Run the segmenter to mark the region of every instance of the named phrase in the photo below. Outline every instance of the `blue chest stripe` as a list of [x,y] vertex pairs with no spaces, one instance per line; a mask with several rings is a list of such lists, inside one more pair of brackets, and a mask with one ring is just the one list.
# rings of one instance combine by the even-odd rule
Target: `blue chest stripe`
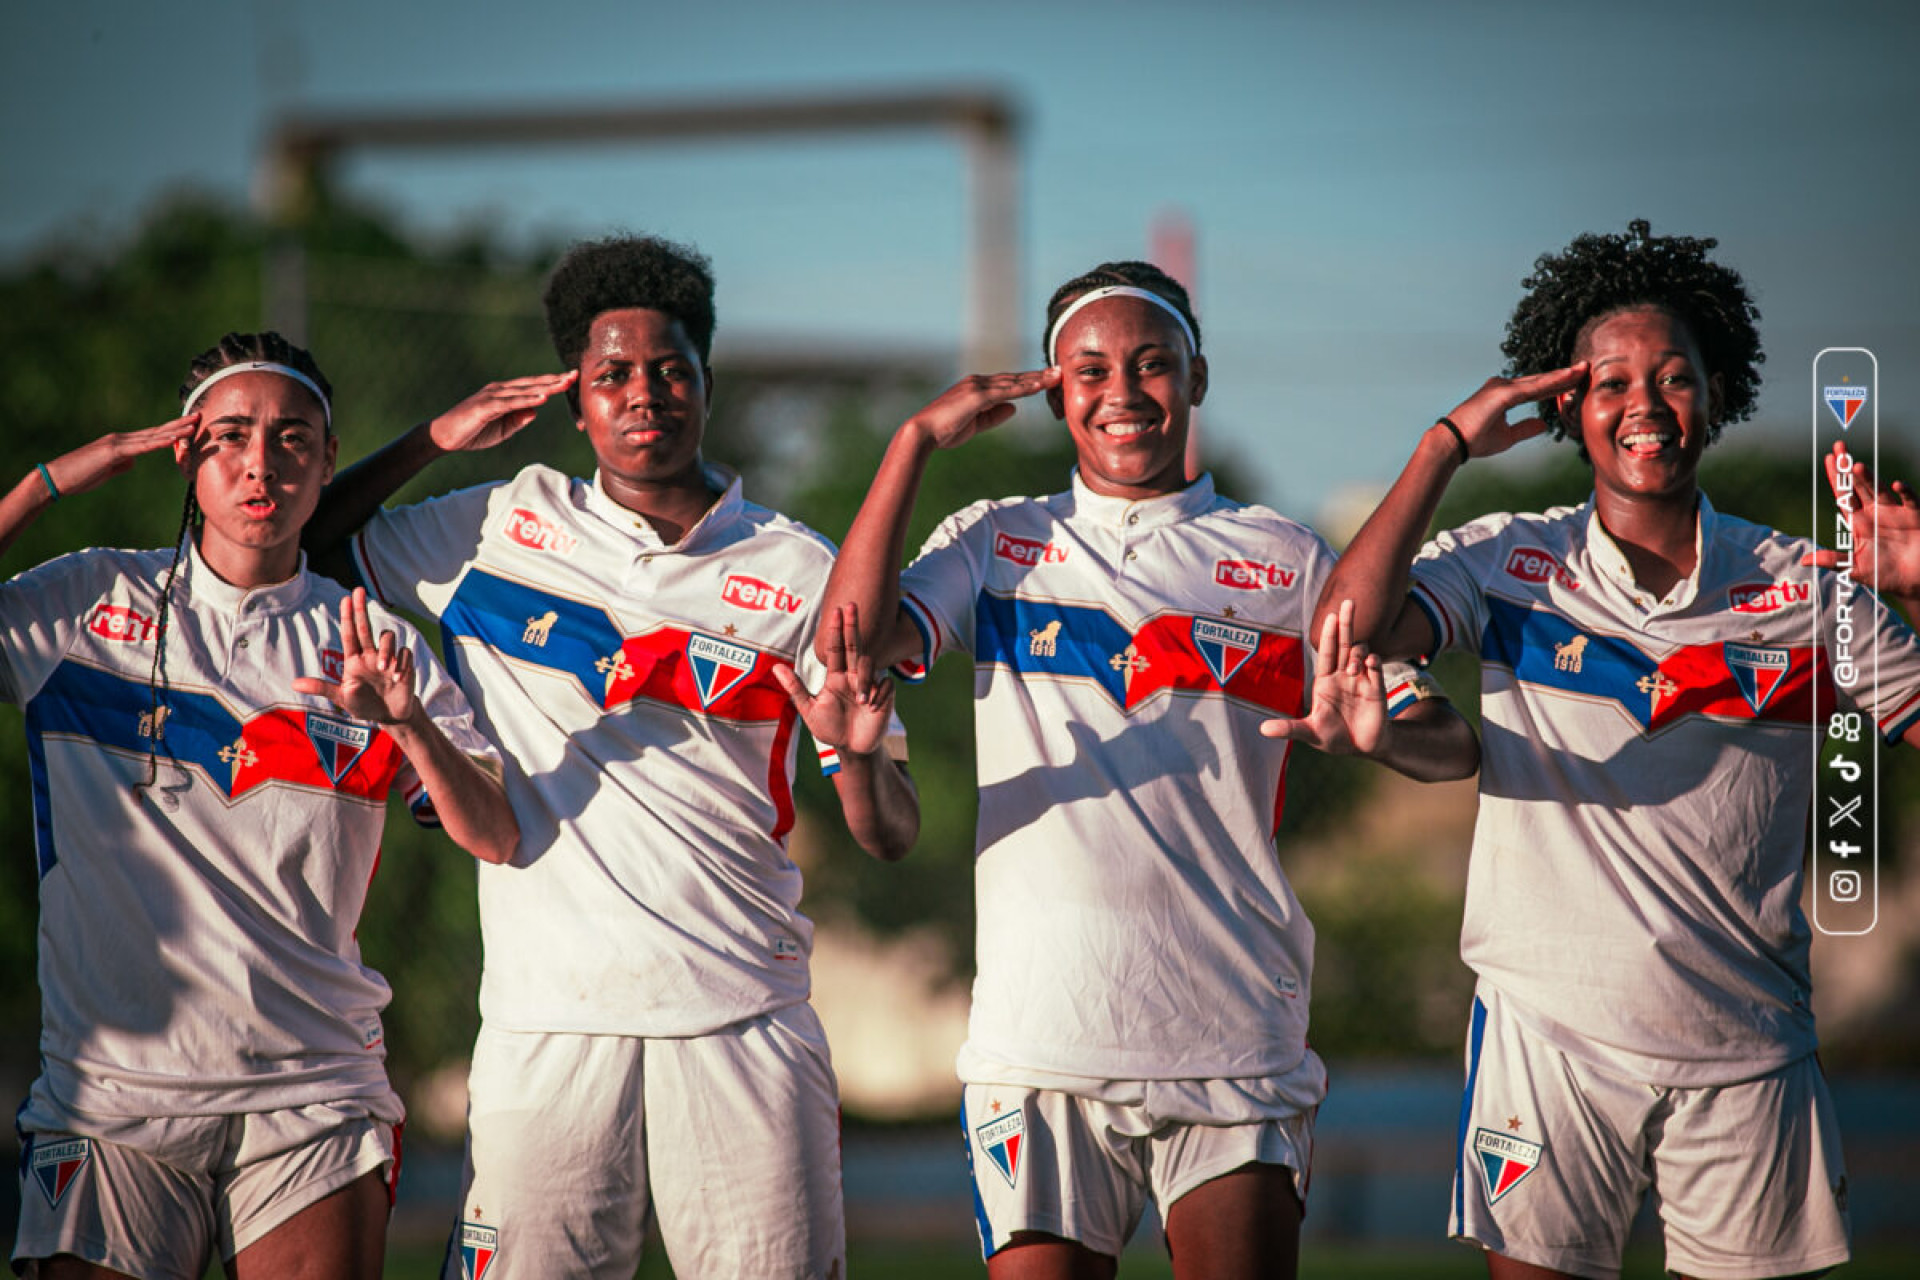
[[975,651],[977,662],[1005,666],[1018,673],[1097,680],[1118,705],[1126,705],[1124,673],[1112,665],[1113,656],[1127,649],[1132,634],[1102,609],[1003,597],[983,592],[977,601]]
[[[594,664],[620,650],[624,638],[608,614],[602,609],[474,570],[467,573],[441,618],[443,638],[472,638],[507,658],[573,676],[596,702],[606,680]],[[443,647],[458,679],[457,646],[447,644]]]

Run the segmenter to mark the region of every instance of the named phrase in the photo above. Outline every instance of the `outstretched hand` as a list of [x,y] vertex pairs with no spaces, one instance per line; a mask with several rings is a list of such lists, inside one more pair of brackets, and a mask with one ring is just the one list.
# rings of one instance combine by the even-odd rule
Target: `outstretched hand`
[[1445,416],[1456,426],[1471,458],[1494,456],[1548,429],[1544,420],[1536,415],[1509,424],[1506,414],[1516,408],[1584,386],[1588,376],[1588,365],[1583,361],[1563,369],[1511,379],[1500,377],[1489,378],[1480,389]]
[[[1824,459],[1826,474],[1840,510],[1846,513],[1853,544],[1849,576],[1884,594],[1909,599],[1920,596],[1920,498],[1905,482],[1880,482],[1865,464],[1850,457],[1841,441]],[[1804,556],[1801,564],[1836,570],[1846,558],[1838,551],[1821,549]]]
[[1311,705],[1306,718],[1274,718],[1261,723],[1260,732],[1267,737],[1291,739],[1329,754],[1371,756],[1378,752],[1385,737],[1388,720],[1384,681],[1378,657],[1352,641],[1355,602],[1343,599],[1337,612],[1327,614],[1315,655],[1316,662]]
[[772,673],[794,703],[815,742],[849,755],[869,756],[882,746],[891,723],[894,694],[893,682],[884,678],[875,683],[873,658],[860,650],[857,605],[844,604],[820,623],[825,644],[827,676],[819,694],[811,694],[790,666],[775,666]]
[[337,683],[309,677],[295,678],[292,686],[296,692],[325,697],[349,717],[390,726],[410,719],[419,707],[414,680],[415,664],[410,650],[398,646],[394,631],[383,632],[376,641],[370,623],[365,588],[357,588],[341,601],[340,616],[343,661],[341,678]]
[[61,496],[85,492],[130,469],[137,457],[190,439],[200,420],[197,412],[149,428],[105,435],[45,464]]
[[578,378],[577,370],[562,373],[537,375],[490,383],[436,418],[429,424],[429,433],[435,445],[447,452],[484,450],[509,439],[533,421],[539,408],[550,398],[568,389]]
[[991,375],[975,375],[962,379],[909,419],[908,426],[921,430],[935,448],[954,449],[981,433],[1006,422],[1018,411],[1013,401],[1034,395],[1059,385],[1060,373],[1056,366],[1041,370]]

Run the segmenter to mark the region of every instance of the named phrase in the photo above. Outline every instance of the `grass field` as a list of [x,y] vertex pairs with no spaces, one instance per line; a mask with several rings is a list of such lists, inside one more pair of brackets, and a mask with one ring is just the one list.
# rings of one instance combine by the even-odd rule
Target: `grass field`
[[[1460,1246],[1408,1250],[1318,1246],[1303,1251],[1300,1280],[1479,1280],[1487,1274],[1479,1256]],[[986,1271],[973,1251],[946,1246],[929,1247],[875,1246],[849,1252],[848,1280],[983,1280]],[[1834,1280],[1913,1280],[1920,1275],[1920,1247],[1877,1250],[1833,1273]],[[441,1254],[438,1249],[397,1248],[389,1253],[388,1280],[437,1280]],[[1150,1252],[1129,1252],[1118,1269],[1121,1280],[1171,1280],[1172,1269],[1166,1258]],[[1621,1280],[1658,1280],[1663,1274],[1655,1249],[1631,1252]],[[636,1280],[666,1280],[674,1274],[659,1251],[650,1249]]]

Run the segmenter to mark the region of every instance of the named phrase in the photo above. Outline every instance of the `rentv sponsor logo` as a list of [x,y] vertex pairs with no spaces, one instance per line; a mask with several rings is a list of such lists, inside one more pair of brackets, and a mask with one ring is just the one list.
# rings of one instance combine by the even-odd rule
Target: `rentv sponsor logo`
[[723,601],[744,609],[755,611],[774,609],[790,614],[797,613],[802,607],[803,599],[793,593],[783,584],[769,583],[744,575],[730,575],[724,582],[721,597]]
[[1272,563],[1264,563],[1247,560],[1222,560],[1216,562],[1214,579],[1217,584],[1244,590],[1263,590],[1272,585],[1291,589],[1297,578],[1297,570]]
[[1735,586],[1729,590],[1729,603],[1733,611],[1752,614],[1770,613],[1810,600],[1810,584],[1791,582],[1752,583]]
[[1579,590],[1579,584],[1573,576],[1555,557],[1540,551],[1524,548],[1515,548],[1504,569],[1508,574],[1524,581],[1542,584],[1552,579],[1568,590]]
[[996,536],[994,551],[995,556],[1023,565],[1031,566],[1043,563],[1061,563],[1067,558],[1067,549],[1044,541],[1021,538],[1000,531]]
[[88,623],[88,628],[95,634],[109,640],[132,643],[141,643],[151,639],[155,628],[154,620],[127,607],[102,604],[97,606]]
[[579,539],[557,525],[526,509],[515,509],[509,515],[506,526],[506,534],[513,541],[533,549],[571,556],[577,548]]

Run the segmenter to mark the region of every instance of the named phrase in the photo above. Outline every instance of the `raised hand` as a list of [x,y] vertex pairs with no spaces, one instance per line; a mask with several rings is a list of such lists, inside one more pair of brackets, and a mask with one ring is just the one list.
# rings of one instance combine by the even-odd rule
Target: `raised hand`
[[[1826,475],[1835,494],[1839,510],[1846,512],[1853,543],[1850,576],[1884,594],[1910,599],[1920,594],[1920,498],[1905,482],[1880,482],[1864,463],[1851,458],[1840,441],[1824,459]],[[1847,557],[1834,550],[1819,550],[1805,556],[1801,563],[1836,570]]]
[[578,378],[576,369],[562,373],[537,375],[490,383],[433,420],[427,429],[435,445],[447,452],[484,450],[505,441],[532,422],[539,408],[551,397],[568,389]]
[[962,379],[909,419],[908,426],[917,428],[935,448],[954,449],[977,435],[1009,420],[1018,409],[1013,402],[1059,386],[1060,374],[1056,366],[1041,370],[991,375],[975,375]]
[[325,697],[344,713],[358,719],[391,726],[411,719],[420,709],[414,685],[415,664],[410,650],[397,646],[394,631],[383,632],[376,641],[370,623],[365,588],[357,588],[341,602],[340,615],[343,662],[342,677],[337,683],[309,677],[295,678],[292,686],[296,692]]
[[1537,415],[1509,424],[1506,414],[1516,408],[1583,387],[1589,374],[1586,362],[1579,362],[1567,368],[1513,379],[1498,377],[1488,379],[1479,390],[1445,416],[1455,425],[1471,457],[1489,457],[1503,452],[1520,442],[1547,431],[1547,424]]
[[1388,720],[1384,682],[1378,657],[1352,641],[1354,602],[1343,599],[1337,612],[1327,613],[1315,655],[1316,663],[1310,710],[1304,719],[1283,717],[1264,721],[1259,730],[1264,736],[1290,739],[1329,754],[1371,756],[1378,752],[1385,737]]
[[874,681],[874,660],[860,649],[857,605],[846,604],[824,617],[821,624],[827,675],[819,694],[811,694],[790,666],[773,667],[774,675],[789,696],[816,742],[850,755],[867,756],[877,751],[885,740],[891,722],[894,694],[891,680]]
[[85,492],[128,470],[139,456],[190,439],[200,420],[198,412],[149,428],[105,435],[45,464],[61,496]]

